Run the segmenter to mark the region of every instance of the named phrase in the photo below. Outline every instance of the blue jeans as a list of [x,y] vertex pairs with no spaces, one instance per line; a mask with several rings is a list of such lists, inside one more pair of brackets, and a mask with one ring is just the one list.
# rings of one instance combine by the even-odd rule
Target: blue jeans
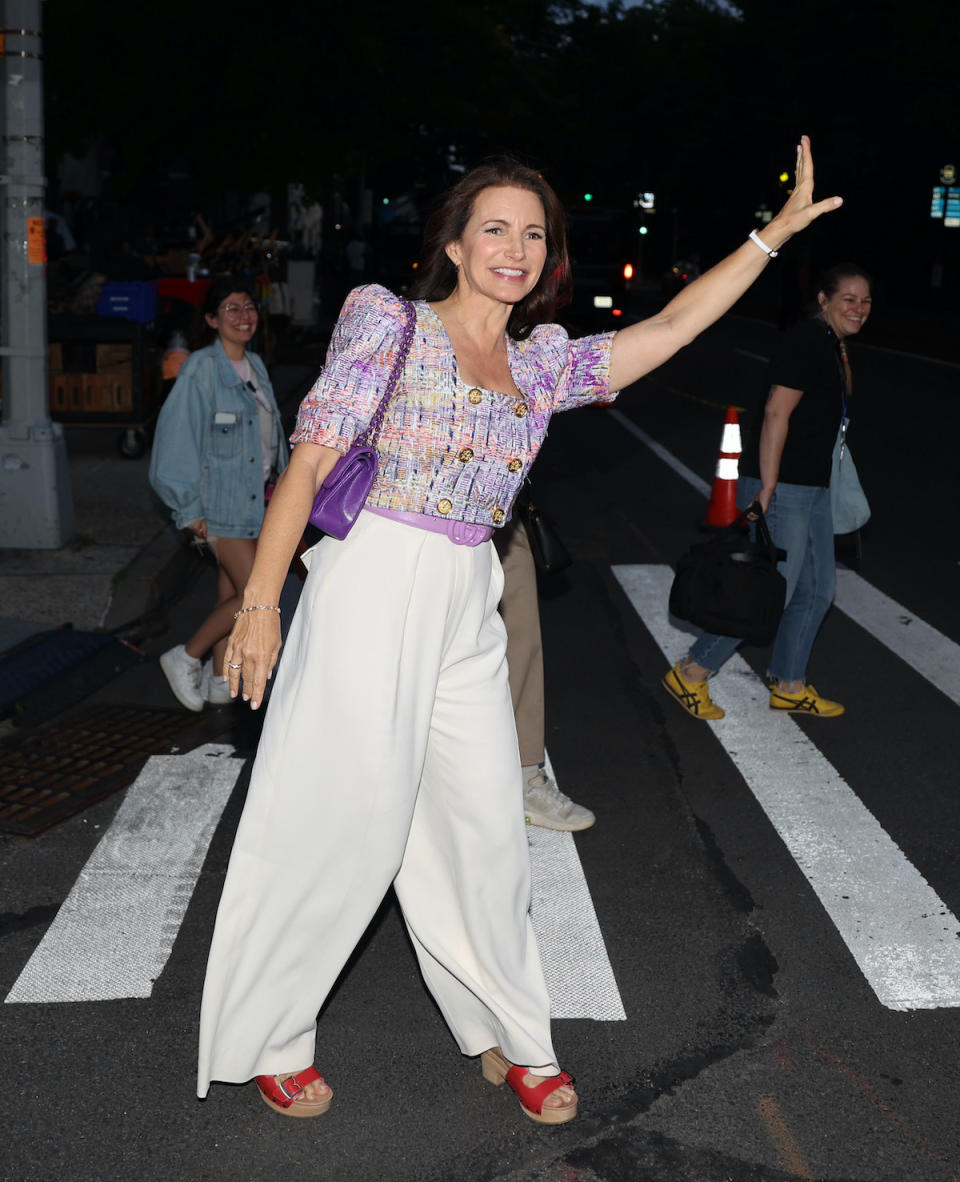
[[[775,544],[787,552],[787,559],[778,565],[787,582],[787,604],[776,635],[768,672],[771,677],[784,682],[806,679],[806,669],[813,643],[834,596],[836,580],[833,528],[828,488],[781,483],[776,486],[766,517]],[[715,673],[741,644],[740,639],[703,633],[689,650],[689,660]],[[760,479],[742,476],[738,483],[738,504],[745,506],[755,498],[760,489]]]

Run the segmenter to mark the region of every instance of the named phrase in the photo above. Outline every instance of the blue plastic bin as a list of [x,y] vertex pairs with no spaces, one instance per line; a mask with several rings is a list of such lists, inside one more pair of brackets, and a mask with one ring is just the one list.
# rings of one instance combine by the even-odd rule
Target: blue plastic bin
[[145,324],[150,323],[156,319],[158,305],[157,286],[156,281],[138,281],[116,282],[104,282],[97,306],[97,314],[125,319]]

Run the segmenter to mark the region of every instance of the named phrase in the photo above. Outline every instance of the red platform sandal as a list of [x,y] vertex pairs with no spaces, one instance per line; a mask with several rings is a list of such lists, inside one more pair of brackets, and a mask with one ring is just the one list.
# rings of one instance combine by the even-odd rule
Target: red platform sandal
[[533,1120],[544,1124],[559,1124],[568,1122],[577,1115],[578,1101],[576,1095],[571,1102],[560,1107],[544,1107],[544,1101],[560,1087],[572,1085],[572,1077],[564,1072],[544,1079],[541,1083],[531,1086],[524,1084],[524,1077],[529,1073],[527,1068],[511,1064],[503,1055],[499,1048],[493,1048],[481,1054],[481,1065],[484,1079],[498,1087],[506,1082],[517,1097],[525,1114]]
[[299,1072],[284,1074],[278,1076],[262,1075],[255,1077],[255,1082],[259,1090],[261,1097],[268,1106],[282,1115],[300,1118],[314,1117],[326,1113],[330,1108],[333,1096],[332,1090],[320,1100],[307,1100],[301,1098],[306,1087],[316,1081],[325,1082],[322,1076],[313,1065]]

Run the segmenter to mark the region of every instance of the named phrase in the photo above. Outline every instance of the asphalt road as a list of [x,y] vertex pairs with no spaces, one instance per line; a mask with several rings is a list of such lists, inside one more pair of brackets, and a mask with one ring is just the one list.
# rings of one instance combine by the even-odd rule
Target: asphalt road
[[[636,436],[639,429],[702,479],[710,482],[725,408],[757,385],[774,332],[753,322],[730,318],[623,398],[616,413],[595,408],[557,417],[535,475],[537,498],[557,522],[576,564],[541,587],[548,686],[548,749],[562,788],[597,812],[597,826],[574,839],[625,1020],[556,1019],[555,1040],[562,1064],[576,1076],[583,1116],[567,1127],[546,1129],[525,1119],[510,1096],[483,1083],[476,1063],[460,1058],[420,980],[395,907],[389,897],[322,1016],[318,1062],[337,1092],[333,1111],[318,1121],[284,1121],[269,1114],[251,1087],[216,1086],[203,1104],[193,1097],[197,1007],[207,945],[249,764],[244,761],[171,941],[172,949],[148,996],[62,1002],[12,1002],[0,1008],[5,1075],[0,1179],[256,1179],[283,1176],[351,1182],[739,1182],[793,1178],[879,1182],[960,1179],[960,1131],[956,1104],[960,985],[946,941],[943,972],[931,972],[927,912],[910,917],[910,890],[924,883],[937,905],[940,928],[960,914],[957,694],[939,684],[933,657],[956,669],[960,563],[952,506],[958,370],[867,348],[854,352],[858,407],[850,440],[873,508],[856,575],[888,598],[908,651],[924,622],[941,637],[910,660],[879,638],[873,618],[834,608],[815,649],[809,678],[849,711],[839,720],[771,720],[760,687],[764,651],[743,649],[744,666],[719,675],[713,692],[729,717],[711,726],[688,718],[659,688],[671,646],[686,642],[656,615],[656,581],[694,538],[705,508],[702,494]],[[116,818],[122,798],[115,796],[35,840],[0,838],[0,993],[6,998]],[[172,704],[156,664],[147,661],[98,692],[97,701]],[[167,633],[150,639],[151,657],[185,635],[203,613],[213,583],[207,575],[182,598]],[[255,745],[256,723],[227,706],[221,727],[239,762]],[[814,785],[802,843],[776,810],[777,788],[791,806],[807,780]],[[841,829],[848,843],[842,894],[822,884]],[[144,934],[132,929],[112,956],[134,962]],[[922,1008],[891,1008],[915,986],[924,995]],[[883,966],[864,947],[890,937]],[[558,871],[554,889],[562,898],[571,884]]]

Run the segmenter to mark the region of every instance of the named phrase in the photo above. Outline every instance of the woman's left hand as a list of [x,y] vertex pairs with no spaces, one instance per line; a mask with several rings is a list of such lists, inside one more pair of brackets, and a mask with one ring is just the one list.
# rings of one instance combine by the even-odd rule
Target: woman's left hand
[[794,190],[778,214],[761,232],[764,241],[777,249],[791,237],[802,230],[818,217],[839,207],[843,199],[838,196],[830,197],[817,202],[813,201],[814,171],[809,136],[803,135],[797,149],[797,155]]

